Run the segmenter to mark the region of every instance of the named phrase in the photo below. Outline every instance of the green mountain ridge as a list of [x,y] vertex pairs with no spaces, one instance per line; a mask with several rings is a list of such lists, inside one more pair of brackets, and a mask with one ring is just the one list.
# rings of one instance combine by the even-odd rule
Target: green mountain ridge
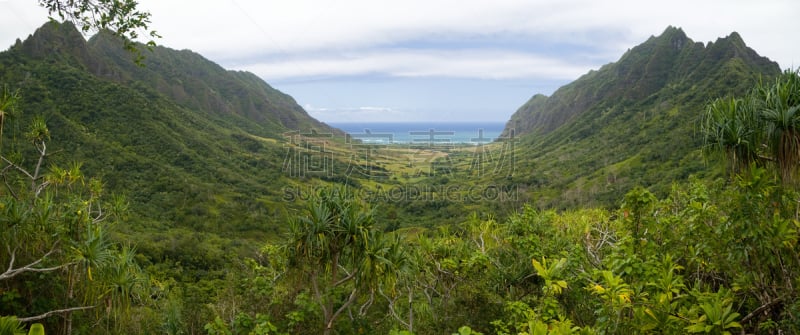
[[611,205],[626,191],[637,184],[652,187],[663,194],[673,182],[684,180],[690,175],[713,176],[699,150],[702,144],[695,128],[706,103],[716,97],[743,93],[759,80],[770,78],[781,73],[778,64],[760,56],[746,45],[737,32],[707,44],[692,41],[680,28],[668,27],[664,32],[627,51],[617,62],[605,65],[556,90],[551,97],[536,94],[514,114],[507,123],[504,133],[507,137],[513,129],[520,139],[515,180],[526,189],[531,200],[543,207],[567,207],[590,204]]
[[65,61],[79,68],[84,68],[96,76],[122,84],[131,84],[138,81],[147,83],[160,93],[184,107],[199,111],[231,116],[255,123],[265,129],[276,132],[288,129],[314,128],[326,131],[334,131],[334,129],[312,118],[296,102],[293,98],[273,88],[252,73],[227,70],[190,50],[175,50],[164,47],[153,47],[140,66],[132,62],[129,53],[123,49],[119,39],[107,32],[99,32],[86,42],[71,23],[60,24],[52,22],[44,25],[20,46],[22,51],[33,59],[61,62]]
[[119,40],[103,31],[86,41],[72,24],[49,22],[31,35],[0,54],[0,81],[10,90],[19,90],[22,100],[19,115],[11,115],[15,128],[7,129],[6,136],[18,136],[33,115],[44,115],[52,134],[50,163],[63,166],[75,161],[83,162],[86,175],[100,176],[109,191],[126,195],[131,201],[138,225],[159,225],[167,223],[181,227],[239,230],[272,225],[283,205],[281,186],[292,182],[281,172],[286,149],[284,133],[290,131],[340,132],[309,116],[290,96],[276,90],[251,73],[227,70],[191,51],[156,47],[146,54],[143,66],[136,65]]
[[[753,72],[775,75],[781,70],[776,63],[758,55],[755,51],[746,46],[740,35],[735,32],[726,37],[704,45],[700,42],[693,42],[680,28],[668,27],[659,37],[652,36],[645,42],[627,51],[617,62],[608,64],[595,71],[594,70],[555,91],[551,98],[538,93],[515,112],[507,123],[506,134],[512,127],[518,135],[530,133],[545,134],[553,131],[578,115],[599,104],[607,104],[609,100],[634,101],[652,98],[654,94],[661,93],[666,89],[674,90],[679,86],[693,85],[710,79],[708,75],[724,75],[719,73],[725,66],[732,67],[737,66],[736,62],[741,62]],[[723,95],[739,92],[746,83],[740,83],[716,93]],[[732,81],[738,78],[724,78]]]

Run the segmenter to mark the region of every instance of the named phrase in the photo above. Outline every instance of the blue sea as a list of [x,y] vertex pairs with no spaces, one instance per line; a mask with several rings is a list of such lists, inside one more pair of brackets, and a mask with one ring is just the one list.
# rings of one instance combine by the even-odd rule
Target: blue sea
[[505,123],[495,122],[408,122],[382,123],[338,123],[334,122],[327,124],[346,132],[354,139],[360,140],[366,143],[399,144],[430,144],[434,145],[451,144],[471,144],[475,145],[489,143],[497,139],[504,129]]

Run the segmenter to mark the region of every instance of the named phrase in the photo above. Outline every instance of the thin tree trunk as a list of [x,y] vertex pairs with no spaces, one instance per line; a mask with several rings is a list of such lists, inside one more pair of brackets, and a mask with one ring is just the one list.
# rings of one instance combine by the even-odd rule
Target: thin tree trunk
[[408,326],[409,332],[413,333],[414,318],[413,297],[413,292],[410,287],[407,286],[408,292],[409,314]]
[[[67,300],[69,305],[72,301],[74,297],[74,275],[72,270],[70,268],[68,278],[69,278],[68,283]],[[64,333],[67,335],[71,335],[72,329],[72,312],[68,310],[65,314],[65,322]]]
[[332,330],[334,322],[337,317],[355,301],[358,294],[358,289],[354,288],[351,293],[347,301],[338,309],[331,316],[329,321],[326,321],[326,327],[323,334],[328,335]]
[[[328,294],[324,295],[325,304],[324,313],[324,317],[325,327],[324,334],[330,334],[335,316],[334,307],[334,299]],[[332,256],[331,265],[331,272],[330,289],[334,289],[333,284],[338,281],[338,266],[339,254],[335,251]]]

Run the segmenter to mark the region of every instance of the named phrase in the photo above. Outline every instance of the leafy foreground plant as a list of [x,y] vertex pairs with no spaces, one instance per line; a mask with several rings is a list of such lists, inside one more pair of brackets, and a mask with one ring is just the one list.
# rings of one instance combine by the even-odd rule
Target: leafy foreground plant
[[379,286],[391,281],[398,267],[406,260],[398,240],[389,239],[375,229],[372,211],[345,189],[323,190],[311,201],[306,214],[290,221],[290,238],[287,246],[291,268],[305,280],[311,288],[314,300],[318,303],[322,311],[324,327],[321,333],[329,334],[333,331],[336,320],[363,294],[371,296],[358,310],[362,315],[371,304]]
[[[145,283],[143,274],[134,260],[134,249],[112,243],[107,232],[127,207],[123,198],[113,198],[109,204],[102,195],[102,182],[84,177],[77,163],[65,168],[54,166],[46,168],[50,133],[43,118],[35,117],[24,134],[10,133],[11,139],[24,138],[33,148],[20,147],[24,142],[2,142],[12,148],[4,150],[0,156],[3,165],[0,171],[5,186],[0,193],[0,263],[7,265],[0,275],[0,302],[0,314],[24,314],[15,319],[22,323],[44,320],[50,329],[61,329],[68,333],[73,329],[73,314],[105,305],[105,313],[79,315],[83,321],[92,320],[96,326],[119,331],[118,327],[130,318],[129,308]],[[9,119],[19,117],[8,111],[15,111],[16,95],[4,94],[0,103],[3,108],[3,125],[9,125]],[[61,315],[62,324],[58,324],[49,317]],[[34,325],[30,329],[34,333],[43,327]],[[31,154],[34,159],[25,159]]]
[[270,303],[206,325],[211,334],[244,333],[255,330],[255,322],[270,327],[261,329],[271,334],[285,330],[303,334],[334,333],[419,334],[481,333],[486,334],[704,334],[792,332],[800,327],[800,296],[794,285],[800,276],[797,206],[798,193],[779,182],[776,174],[753,166],[728,183],[692,181],[684,185],[676,185],[668,196],[659,199],[642,187],[631,191],[618,211],[585,209],[568,212],[540,211],[528,206],[503,223],[474,216],[461,224],[429,230],[398,231],[405,249],[397,240],[383,237],[372,229],[368,207],[346,193],[324,190],[292,224],[291,237],[279,248],[272,244],[265,247],[244,293],[258,286]]
[[19,321],[16,317],[12,316],[0,316],[0,335],[16,335],[25,334],[23,325]]
[[722,152],[730,162],[731,175],[744,172],[750,165],[773,167],[786,184],[795,183],[800,165],[800,69],[792,71],[787,70],[772,82],[761,82],[746,95],[738,98],[729,97],[716,99],[708,105],[702,125],[706,151],[710,153]]

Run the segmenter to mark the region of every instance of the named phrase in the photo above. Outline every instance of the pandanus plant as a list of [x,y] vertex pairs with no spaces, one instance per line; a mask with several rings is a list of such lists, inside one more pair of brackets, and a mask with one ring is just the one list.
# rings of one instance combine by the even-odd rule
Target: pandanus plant
[[757,88],[755,93],[757,101],[761,103],[760,116],[766,124],[765,134],[766,138],[766,145],[776,164],[783,181],[791,183],[795,180],[800,159],[800,74],[796,71],[785,71],[771,86]]
[[391,279],[403,255],[399,249],[400,241],[389,239],[376,230],[372,210],[368,208],[364,202],[345,189],[323,190],[310,201],[306,215],[298,217],[290,221],[290,238],[287,245],[291,264],[311,288],[312,293],[322,309],[324,322],[323,334],[330,334],[338,317],[355,303],[362,294],[371,296],[364,304],[357,308],[361,314],[371,305],[372,297],[379,285]]
[[730,173],[737,173],[746,169],[750,164],[759,162],[758,149],[763,135],[760,126],[761,121],[755,111],[754,101],[751,97],[741,98],[728,97],[716,99],[707,106],[704,119],[702,123],[702,130],[704,134],[704,148],[707,153],[718,152],[724,153],[730,161]]
[[753,164],[761,166],[771,165],[775,167],[783,182],[791,184],[796,180],[800,158],[800,71],[787,70],[771,83],[762,82],[747,95],[741,98],[719,98],[708,104],[701,126],[704,137],[704,149],[708,152],[720,152],[725,154],[729,160],[732,173],[738,173]]

